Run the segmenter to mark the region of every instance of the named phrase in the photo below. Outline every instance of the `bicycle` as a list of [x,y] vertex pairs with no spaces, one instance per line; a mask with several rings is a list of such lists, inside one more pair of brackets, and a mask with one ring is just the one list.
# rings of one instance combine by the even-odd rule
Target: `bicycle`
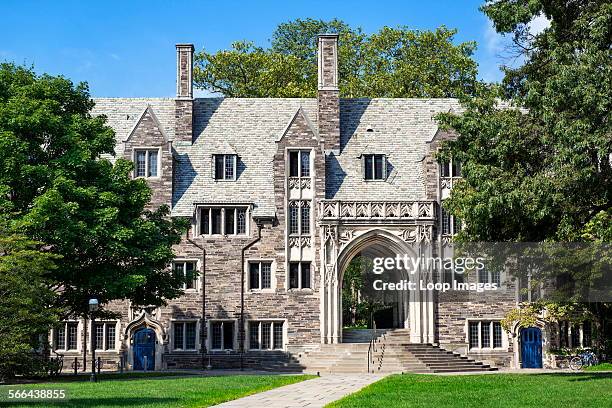
[[598,365],[599,361],[595,353],[590,350],[588,350],[573,357],[569,361],[569,367],[573,370],[577,371],[582,369],[585,366],[589,366]]

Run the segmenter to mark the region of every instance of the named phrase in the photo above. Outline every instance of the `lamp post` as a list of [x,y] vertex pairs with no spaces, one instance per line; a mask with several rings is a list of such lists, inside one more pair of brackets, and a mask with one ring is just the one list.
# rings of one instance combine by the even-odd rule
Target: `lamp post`
[[90,382],[97,382],[96,371],[96,357],[95,359],[96,342],[95,314],[99,307],[99,301],[95,298],[91,298],[93,299],[89,299],[89,310],[91,318],[90,317],[91,323],[91,344],[92,358],[91,371]]

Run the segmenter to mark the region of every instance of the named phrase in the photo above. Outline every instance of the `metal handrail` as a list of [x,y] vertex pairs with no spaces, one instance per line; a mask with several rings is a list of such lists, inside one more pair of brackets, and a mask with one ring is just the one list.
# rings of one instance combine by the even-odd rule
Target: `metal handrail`
[[370,372],[370,363],[372,362],[373,354],[376,350],[375,346],[377,335],[376,323],[375,323],[374,319],[372,319],[372,323],[373,331],[369,344],[367,356],[367,369],[369,374]]

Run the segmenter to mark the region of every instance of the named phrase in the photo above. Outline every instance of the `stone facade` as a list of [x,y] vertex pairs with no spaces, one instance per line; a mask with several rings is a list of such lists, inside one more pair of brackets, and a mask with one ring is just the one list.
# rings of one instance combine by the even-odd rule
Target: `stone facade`
[[[462,109],[455,99],[339,99],[337,34],[320,35],[318,98],[289,99],[193,98],[193,45],[177,44],[177,94],[175,99],[97,99],[94,114],[104,114],[117,133],[117,157],[134,160],[135,152],[144,149],[159,151],[158,176],[145,178],[153,190],[151,206],[170,205],[172,216],[189,218],[193,225],[175,249],[177,262],[191,265],[200,274],[192,287],[187,287],[183,295],[160,308],[136,308],[124,301],[104,306],[122,314],[115,324],[115,344],[108,350],[98,350],[105,368],[113,368],[124,355],[127,369],[136,368],[139,352],[135,334],[145,330],[154,337],[151,354],[154,369],[193,367],[265,367],[321,345],[342,341],[341,289],[344,269],[353,256],[368,250],[389,255],[426,250],[429,255],[442,255],[451,238],[442,231],[440,205],[454,182],[442,178],[435,156],[440,142],[456,136],[439,130],[434,118],[437,113]],[[471,321],[498,322],[516,303],[512,288],[499,298],[475,299],[418,293],[400,294],[392,318],[397,327],[409,329],[409,342],[433,343],[499,365],[516,365],[517,340],[504,332],[502,346],[495,349],[469,347],[468,326]],[[89,356],[87,322],[79,322],[77,349],[60,351],[68,364]],[[236,219],[212,234],[204,233],[203,218],[208,217],[238,217],[238,208],[246,214],[244,232],[239,233]],[[270,287],[252,289],[249,282],[251,262],[270,264]],[[366,155],[384,155],[385,178],[367,181],[364,168]],[[293,287],[288,273],[293,262],[310,263],[310,280]],[[296,208],[310,208],[306,216],[300,213],[300,228],[294,232],[289,215]],[[308,157],[301,162],[291,169],[291,152],[303,152]],[[431,282],[438,278],[424,270],[417,276]],[[220,168],[218,155],[234,157]],[[213,349],[213,341],[224,341],[221,349]]]

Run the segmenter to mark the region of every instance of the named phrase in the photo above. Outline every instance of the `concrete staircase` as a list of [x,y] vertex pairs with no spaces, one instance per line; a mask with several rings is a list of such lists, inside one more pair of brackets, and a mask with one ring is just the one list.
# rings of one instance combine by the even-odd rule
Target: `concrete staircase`
[[352,331],[344,335],[344,343],[336,344],[323,344],[316,350],[305,353],[297,359],[304,371],[311,373],[396,373],[400,372],[433,373],[497,370],[490,366],[430,344],[415,344],[409,342],[409,330],[405,329],[380,331],[374,342],[369,367],[368,363],[368,350],[370,346],[369,342],[373,332],[369,330],[365,331]]

